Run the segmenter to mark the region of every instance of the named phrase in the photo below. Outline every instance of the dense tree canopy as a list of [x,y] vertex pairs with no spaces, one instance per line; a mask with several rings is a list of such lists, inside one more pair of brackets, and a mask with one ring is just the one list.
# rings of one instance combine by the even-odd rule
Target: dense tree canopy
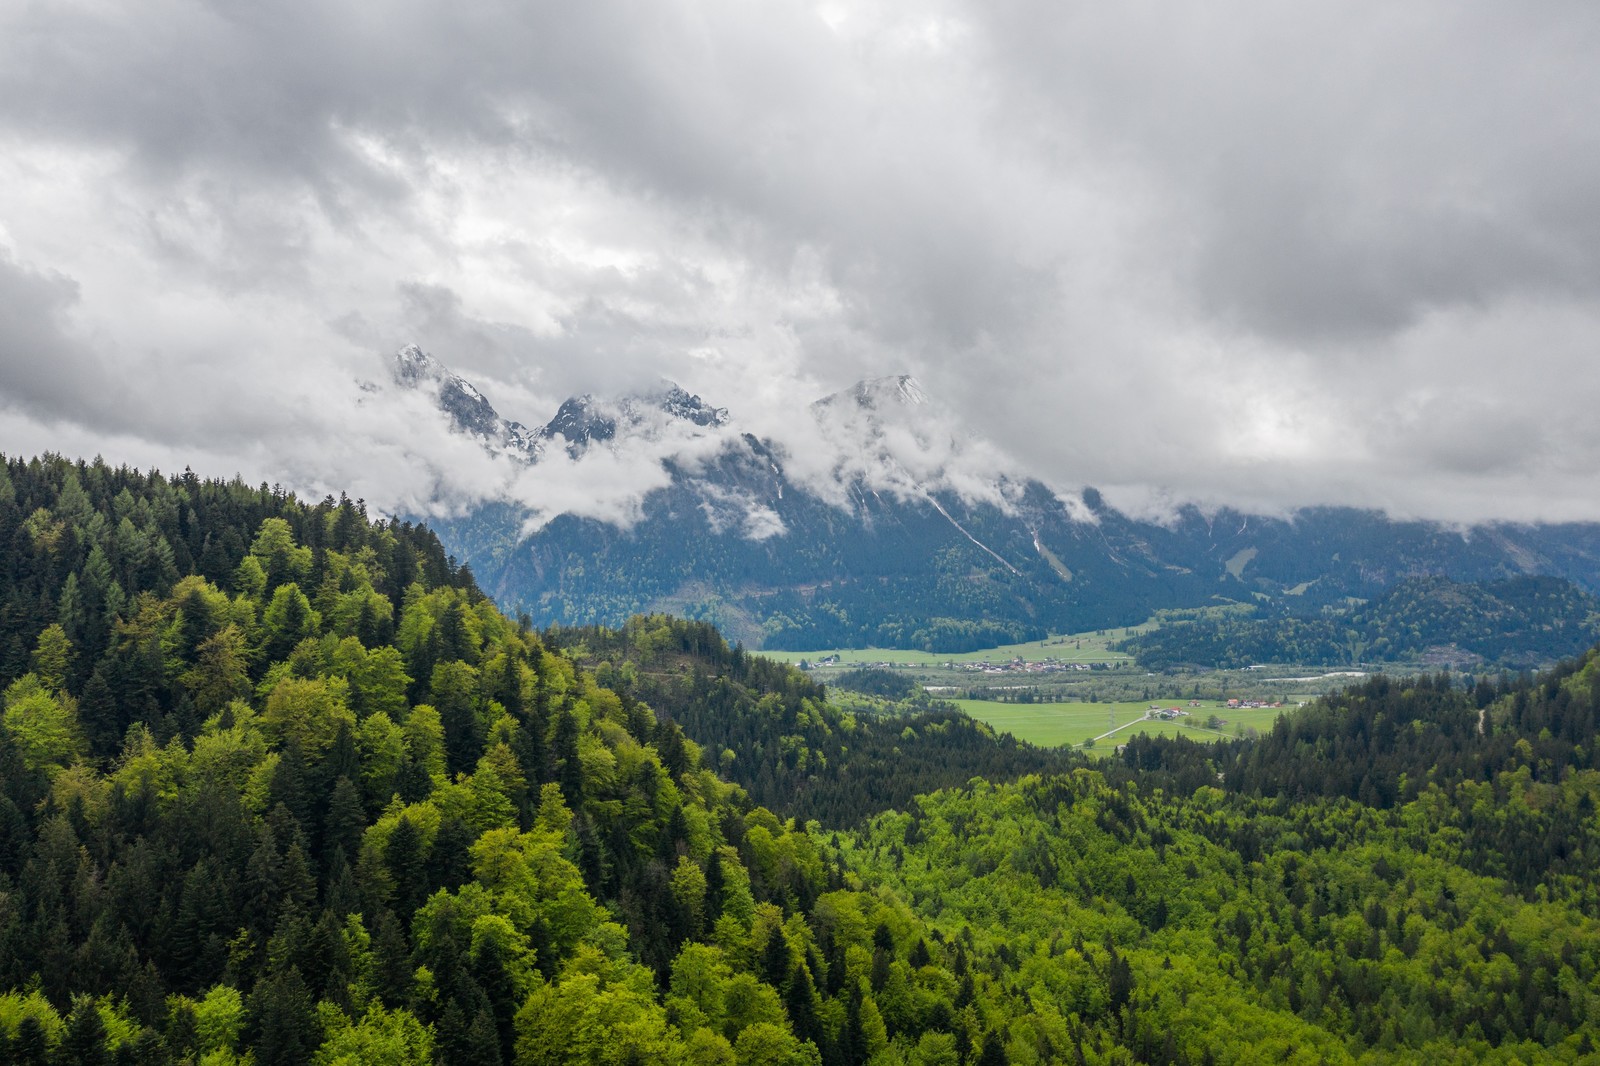
[[0,1060],[27,1063],[567,1063],[895,1064],[1593,1061],[1600,1008],[1600,899],[1596,885],[1600,655],[1541,677],[1454,687],[1442,679],[1380,680],[1307,710],[1252,745],[1139,740],[1099,765],[999,738],[956,713],[919,708],[912,717],[846,714],[802,673],[728,645],[708,624],[640,617],[621,629],[535,632],[498,612],[425,529],[369,520],[351,500],[305,505],[277,491],[46,459],[0,463]]
[[1456,582],[1440,576],[1402,580],[1370,602],[1298,603],[1295,597],[1202,610],[1164,612],[1163,625],[1122,643],[1149,670],[1199,665],[1209,668],[1238,668],[1260,663],[1336,664],[1416,662],[1426,658],[1468,670],[1490,664],[1515,668],[1535,666],[1579,653],[1600,638],[1600,599],[1562,578],[1526,576],[1481,583]]

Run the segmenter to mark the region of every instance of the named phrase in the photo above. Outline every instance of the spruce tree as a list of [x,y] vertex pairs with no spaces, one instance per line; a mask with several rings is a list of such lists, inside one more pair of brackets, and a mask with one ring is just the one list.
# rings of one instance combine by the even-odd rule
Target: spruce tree
[[774,924],[770,929],[761,953],[759,964],[761,977],[768,984],[777,989],[782,990],[791,968],[790,951],[781,926]]
[[409,923],[411,916],[426,898],[428,887],[428,874],[425,868],[420,834],[408,817],[401,816],[391,833],[383,858],[395,885],[395,911],[402,921]]
[[66,1020],[65,1031],[55,1055],[55,1062],[77,1066],[109,1066],[110,1054],[106,1044],[106,1029],[94,999],[86,995],[75,996],[71,1012]]
[[583,777],[582,766],[578,753],[578,723],[568,709],[563,708],[558,712],[552,744],[552,753],[558,764],[559,781],[568,806],[574,810],[580,809],[583,801]]
[[298,968],[292,966],[273,972],[256,987],[249,1000],[249,1027],[258,1066],[305,1066],[322,1039],[311,995]]
[[359,856],[362,839],[366,824],[366,815],[359,790],[348,776],[340,776],[335,783],[329,798],[326,815],[323,820],[323,843],[322,852],[325,868],[331,869],[332,857],[336,851],[342,851],[347,862]]
[[9,1050],[10,1060],[20,1066],[51,1066],[47,1033],[43,1026],[37,1018],[30,1014],[22,1018],[18,1025],[17,1032]]
[[378,912],[372,937],[373,979],[379,996],[390,1009],[409,1006],[413,989],[414,972],[404,930],[393,912],[386,907]]

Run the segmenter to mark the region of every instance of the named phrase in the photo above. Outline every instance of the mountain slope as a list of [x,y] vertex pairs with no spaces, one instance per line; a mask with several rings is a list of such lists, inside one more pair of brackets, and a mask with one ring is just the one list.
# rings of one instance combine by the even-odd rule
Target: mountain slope
[[[1371,599],[1399,581],[1428,575],[1475,583],[1541,573],[1600,591],[1600,526],[1489,525],[1463,530],[1346,508],[1310,508],[1285,519],[1182,508],[1164,524],[1135,520],[1111,508],[1091,489],[1067,500],[1037,481],[995,472],[993,455],[978,461],[913,379],[903,376],[866,381],[795,412],[815,425],[820,454],[797,454],[777,442],[742,433],[726,411],[678,389],[606,403],[586,396],[567,401],[537,437],[564,442],[564,460],[582,464],[591,448],[604,447],[621,462],[661,463],[663,485],[642,497],[629,525],[568,512],[531,524],[529,508],[501,501],[435,523],[441,536],[499,601],[541,623],[616,625],[635,612],[663,610],[714,621],[748,645],[800,650],[843,645],[962,650],[1074,630],[1138,623],[1158,609],[1261,600],[1285,603],[1304,614],[1351,597]],[[692,460],[642,446],[675,427],[697,442]]]
[[501,418],[483,394],[475,387],[413,344],[397,352],[392,370],[396,382],[408,388],[426,388],[434,391],[439,406],[449,415],[456,430],[481,441],[489,448],[505,451],[527,461],[536,461],[542,451],[544,433],[534,433],[519,423]]
[[[856,972],[885,922],[920,943],[935,935],[898,901],[847,883],[830,847],[804,824],[753,804],[672,720],[641,701],[626,675],[601,679],[498,612],[423,528],[369,522],[349,500],[308,506],[278,492],[51,459],[0,460],[0,897],[0,1061],[23,1063],[542,1063],[627,1061],[861,1063],[887,1038]],[[748,755],[784,749],[786,722],[767,713],[773,702],[816,724],[817,758],[786,778],[791,794],[812,778],[848,822],[876,811],[869,788],[890,748],[909,755],[895,794],[927,790],[956,750],[968,769],[1001,775],[1073,761],[1066,754],[1030,752],[951,714],[923,741],[888,726],[860,730],[798,671],[730,649],[709,626],[677,622],[671,665],[687,669],[699,694],[672,704]],[[981,1041],[984,1027],[955,1020],[948,1005],[919,1028]],[[653,628],[591,637],[640,650],[656,642]],[[840,730],[881,739],[857,750],[827,738]]]
[[[1600,1035],[1600,891],[1596,887],[1600,651],[1543,676],[1464,692],[1438,680],[1376,681],[1286,719],[1259,743],[1136,740],[1101,764],[997,741],[959,715],[857,721],[797,670],[742,652],[704,624],[645,617],[621,631],[538,635],[496,611],[423,528],[366,521],[355,505],[51,458],[0,463],[0,801],[0,1061],[24,1064],[454,1063],[852,1066],[931,1063],[1590,1062]],[[1058,771],[1007,782],[976,777],[927,792],[966,770],[1001,776],[1033,767]],[[796,810],[871,821],[859,829],[797,820]],[[739,778],[780,806],[756,806]]]
[[1287,601],[1202,612],[1200,617],[1165,617],[1160,627],[1123,643],[1120,650],[1131,651],[1146,669],[1162,670],[1177,666],[1245,667],[1252,664],[1351,665],[1363,662],[1427,662],[1435,666],[1525,668],[1575,655],[1600,639],[1600,599],[1559,577],[1521,577],[1489,582],[1461,583],[1438,577],[1404,579],[1370,602],[1344,607],[1327,606],[1313,614],[1294,613]]

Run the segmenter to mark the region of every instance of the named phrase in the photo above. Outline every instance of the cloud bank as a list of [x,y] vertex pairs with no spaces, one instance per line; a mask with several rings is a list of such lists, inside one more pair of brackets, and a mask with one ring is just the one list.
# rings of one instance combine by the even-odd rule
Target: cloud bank
[[[1444,519],[1600,519],[1600,129],[1592,120],[1600,10],[1578,1],[1531,5],[1357,3],[1317,9],[1232,0],[1186,9],[1157,4],[680,2],[537,5],[292,0],[258,9],[186,0],[152,4],[11,4],[0,10],[0,451],[54,450],[361,495],[386,510],[461,506],[520,477],[456,438],[424,403],[376,402],[356,384],[379,376],[388,353],[413,339],[483,387],[505,414],[550,411],[568,394],[630,391],[670,376],[815,462],[802,405],[861,378],[910,372],[961,418],[940,435],[1064,490],[1091,483],[1133,509],[1186,499],[1266,510],[1343,502]],[[601,483],[625,500],[658,474],[599,470],[518,491],[557,507]]]

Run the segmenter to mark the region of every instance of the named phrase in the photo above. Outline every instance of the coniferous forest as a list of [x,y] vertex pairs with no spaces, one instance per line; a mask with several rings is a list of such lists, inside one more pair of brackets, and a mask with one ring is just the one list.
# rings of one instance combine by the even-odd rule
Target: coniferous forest
[[1442,577],[1411,578],[1398,583],[1371,602],[1322,607],[1310,614],[1292,612],[1280,603],[1268,607],[1240,604],[1218,609],[1169,612],[1160,627],[1124,641],[1119,647],[1134,654],[1141,665],[1154,671],[1203,663],[1212,668],[1242,668],[1254,663],[1354,664],[1364,662],[1415,662],[1425,656],[1471,669],[1535,666],[1579,653],[1600,638],[1600,599],[1562,578],[1525,576],[1481,583],[1456,582]]
[[1378,679],[1288,717],[1261,739],[1210,746],[1139,738],[1103,761],[1029,748],[950,711],[920,707],[904,716],[848,714],[800,672],[729,646],[711,626],[652,616],[620,628],[538,632],[498,611],[424,527],[372,519],[347,498],[310,505],[269,488],[44,458],[0,462],[0,1061],[23,1063],[517,1063],[843,1064],[1600,1062],[1600,653],[1591,651],[1549,673],[1454,685],[1446,678]]

